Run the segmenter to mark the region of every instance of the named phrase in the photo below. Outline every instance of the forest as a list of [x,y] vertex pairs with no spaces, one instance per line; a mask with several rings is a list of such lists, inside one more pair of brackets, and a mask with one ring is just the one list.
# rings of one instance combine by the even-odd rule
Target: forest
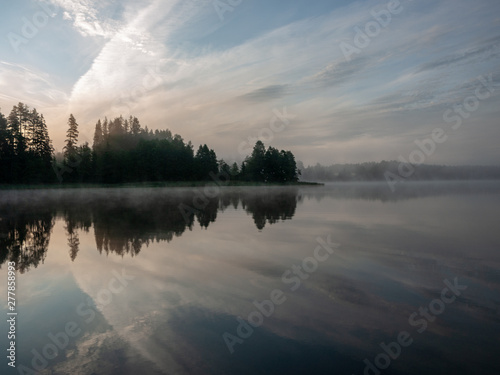
[[304,167],[300,161],[297,161],[298,167],[301,171],[301,179],[305,181],[339,182],[352,181],[386,181],[388,174],[402,180],[405,179],[414,181],[451,180],[495,180],[500,179],[500,167],[496,166],[460,166],[438,165],[423,164],[413,165],[396,161],[369,162],[353,164],[334,164],[326,166],[320,164]]
[[[251,152],[242,163],[227,164],[223,159],[218,159],[215,151],[204,144],[195,149],[191,141],[186,142],[178,133],[174,135],[168,130],[149,130],[147,126],[143,127],[137,117],[106,119],[96,121],[92,146],[87,143],[79,144],[79,125],[73,115],[69,116],[63,153],[55,153],[44,116],[21,102],[15,106],[7,117],[0,112],[0,185],[81,184],[108,184],[207,181],[214,175],[221,174],[228,180],[244,183],[296,183],[300,179],[304,181],[385,181],[388,173],[394,176],[403,176],[410,180],[471,180],[500,179],[500,167],[486,166],[403,165],[396,161],[369,162],[365,163],[304,166],[300,161],[296,161],[292,152],[265,146],[259,139]],[[401,167],[412,169],[402,174]]]
[[196,152],[191,142],[187,142],[178,134],[173,135],[169,130],[149,130],[147,126],[143,128],[138,118],[133,116],[125,119],[121,116],[110,120],[97,120],[92,145],[87,143],[79,144],[79,125],[73,114],[69,116],[65,142],[62,155],[55,154],[44,116],[22,103],[15,106],[6,118],[0,111],[0,184],[6,185],[55,184],[59,183],[72,184],[113,184],[147,182],[190,181],[202,181],[209,180],[211,175],[220,173],[227,176],[234,181],[272,183],[294,183],[298,181],[299,173],[294,156],[291,151],[279,150],[270,146],[267,149],[261,141],[257,141],[251,154],[239,165],[235,162],[230,165],[223,160],[217,158],[215,151],[205,144],[199,146]]

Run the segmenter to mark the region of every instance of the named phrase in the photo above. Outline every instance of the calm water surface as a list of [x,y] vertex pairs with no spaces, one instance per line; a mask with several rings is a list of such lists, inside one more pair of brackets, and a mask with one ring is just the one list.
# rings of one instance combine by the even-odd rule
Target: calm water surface
[[4,355],[0,367],[1,374],[361,374],[500,374],[500,183],[486,183],[422,183],[402,186],[393,194],[385,184],[340,184],[317,187],[263,188],[228,188],[207,192],[185,188],[147,189],[110,189],[0,192],[0,286],[2,350],[7,349],[7,261],[17,262],[16,304],[16,370],[9,367]]

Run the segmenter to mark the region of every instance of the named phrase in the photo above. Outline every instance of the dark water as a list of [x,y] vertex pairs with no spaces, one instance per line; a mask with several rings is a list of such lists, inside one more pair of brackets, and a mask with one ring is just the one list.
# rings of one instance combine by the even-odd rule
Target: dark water
[[2,351],[7,352],[7,269],[9,260],[16,263],[16,369],[10,368],[5,354],[0,361],[0,373],[43,374],[465,374],[500,374],[500,183],[423,183],[402,186],[393,194],[385,184],[345,184],[316,187],[264,188],[227,188],[195,193],[190,189],[114,189],[0,192],[0,286]]

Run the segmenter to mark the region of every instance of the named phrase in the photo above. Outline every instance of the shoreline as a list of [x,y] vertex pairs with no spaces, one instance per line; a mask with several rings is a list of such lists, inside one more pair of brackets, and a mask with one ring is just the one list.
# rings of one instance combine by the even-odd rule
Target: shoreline
[[[49,190],[72,189],[119,188],[156,188],[179,187],[204,187],[209,184],[215,182],[209,181],[177,181],[173,182],[156,182],[134,183],[110,184],[44,184],[22,185],[0,185],[0,191],[17,190]],[[241,181],[231,181],[226,183],[217,184],[218,186],[225,187],[269,187],[274,186],[278,187],[291,186],[324,186],[324,183],[316,182],[304,182],[282,183],[247,182]]]

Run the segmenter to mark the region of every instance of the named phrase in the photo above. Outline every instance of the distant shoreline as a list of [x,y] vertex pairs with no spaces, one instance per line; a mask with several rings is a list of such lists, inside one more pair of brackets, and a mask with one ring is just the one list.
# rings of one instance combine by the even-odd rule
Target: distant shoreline
[[[178,187],[202,187],[215,182],[207,181],[177,181],[175,182],[156,182],[134,183],[110,184],[51,184],[29,185],[0,185],[0,190],[36,190],[51,189],[55,190],[64,189],[81,189],[104,188],[155,188]],[[259,187],[308,186],[323,186],[325,183],[317,182],[302,182],[280,183],[249,182],[239,181],[228,181],[230,182],[219,184],[217,186],[226,187]]]
[[[110,184],[51,184],[29,185],[0,185],[0,191],[25,190],[53,190],[76,189],[102,189],[151,188],[190,188],[204,187],[210,184],[216,183],[209,181],[176,181],[174,182],[156,182],[134,183]],[[303,181],[287,183],[272,183],[256,182],[230,181],[225,183],[217,184],[216,185],[220,187],[272,187],[315,186],[323,186],[326,184],[338,185],[355,184],[385,184],[385,181],[375,180],[352,180],[350,181],[325,181],[313,182]],[[430,179],[428,180],[411,180],[405,181],[404,185],[415,183],[454,183],[477,182],[500,182],[500,179]]]

